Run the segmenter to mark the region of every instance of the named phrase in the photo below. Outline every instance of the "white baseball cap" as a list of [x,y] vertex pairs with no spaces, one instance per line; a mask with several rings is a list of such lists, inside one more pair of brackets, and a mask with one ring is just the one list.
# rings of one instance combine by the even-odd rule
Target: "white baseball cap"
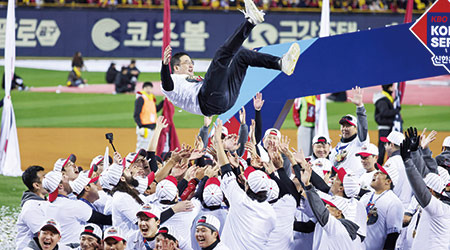
[[354,175],[350,173],[348,173],[344,176],[343,180],[343,184],[342,182],[344,188],[344,192],[347,197],[352,198],[356,197],[359,193],[361,188],[360,185],[358,178]]
[[123,168],[122,166],[115,163],[112,164],[112,165],[107,168],[109,169],[104,170],[100,176],[99,181],[100,181],[100,185],[104,188],[110,190],[115,186],[117,185],[120,180],[121,176],[122,176]]
[[269,180],[269,186],[270,184],[268,195],[267,201],[270,202],[276,200],[279,196],[279,189],[278,185],[274,180],[270,179]]
[[99,155],[97,156],[91,161],[90,168],[88,175],[89,178],[91,178],[94,171],[95,166],[97,166],[103,161],[104,157],[105,156]]
[[354,155],[356,156],[369,157],[367,156],[373,155],[377,156],[379,155],[379,151],[377,146],[371,143],[367,144],[369,145],[364,145],[360,148],[362,149],[357,153]]
[[59,223],[54,219],[47,219],[40,228],[40,231],[48,229],[55,230],[60,236],[61,234],[61,228]]
[[155,176],[155,174],[156,173],[152,172],[146,177],[143,177],[139,176],[135,177],[139,184],[136,188],[137,191],[141,194],[143,194],[151,184],[154,180]]
[[405,138],[405,136],[401,133],[397,131],[392,131],[386,138],[382,137],[380,137],[380,140],[384,142],[390,142],[398,146],[402,143]]
[[171,176],[167,176],[166,178],[157,184],[156,190],[155,194],[158,200],[167,200],[171,201],[174,200],[178,193],[177,185],[177,181],[175,177]]
[[450,175],[446,169],[440,166],[438,166],[438,169],[437,167],[439,174],[439,175],[441,178],[444,184],[444,186],[448,186],[450,183]]
[[212,215],[203,215],[198,219],[196,227],[200,226],[204,226],[207,227],[213,231],[219,232],[220,226],[221,225],[219,219]]
[[100,241],[102,240],[102,235],[103,233],[101,228],[97,225],[93,223],[90,223],[85,225],[83,230],[80,235],[88,235],[92,236],[96,238]]
[[57,171],[49,171],[44,177],[42,183],[43,187],[49,192],[49,201],[52,202],[57,198],[58,192],[58,187],[62,180],[62,173]]
[[155,218],[159,220],[161,213],[161,211],[155,206],[149,203],[147,203],[143,205],[137,213],[136,216],[139,216],[140,214],[144,214],[148,217],[151,218]]
[[268,129],[265,131],[264,138],[269,135],[273,135],[277,137],[279,138],[277,139],[281,139],[281,133],[278,129],[274,128],[269,128],[271,129]]
[[378,165],[378,169],[383,173],[389,176],[389,177],[392,181],[393,184],[396,185],[398,181],[399,177],[399,175],[398,170],[396,166],[392,166],[389,164],[385,164],[384,166]]
[[[257,193],[263,191],[269,191],[270,185],[269,178],[266,173],[260,170],[253,170],[255,171],[251,171],[248,175],[247,181],[250,189],[255,193]],[[250,167],[246,168],[249,169]]]
[[331,140],[328,136],[324,135],[315,135],[312,141],[312,144],[321,143],[330,144],[331,146]]
[[76,161],[76,156],[74,154],[70,154],[67,158],[61,158],[56,161],[54,165],[54,171],[58,171],[61,172],[64,167],[65,167],[68,162],[68,161],[72,161],[74,164]]
[[450,136],[447,136],[444,140],[442,146],[445,147],[450,147]]
[[220,206],[223,200],[223,194],[221,189],[220,188],[220,183],[219,179],[215,177],[211,177],[206,181],[205,186],[203,192],[203,199],[206,205],[209,206]]
[[439,175],[434,173],[429,173],[425,176],[424,181],[427,187],[432,189],[433,190],[437,193],[441,194],[446,185],[445,185],[443,181]]
[[104,237],[103,240],[105,240],[109,238],[112,238],[116,240],[117,241],[126,241],[124,234],[121,232],[120,228],[112,226],[113,227],[109,227],[104,233]]
[[343,125],[344,124],[349,124],[353,126],[357,126],[357,121],[356,117],[350,114],[348,114],[344,116],[340,119],[339,124]]
[[348,200],[342,197],[336,196],[332,196],[328,194],[322,192],[318,192],[319,195],[322,200],[327,204],[338,209],[342,212],[344,213],[348,206]]
[[88,185],[91,179],[88,177],[88,173],[83,172],[82,171],[74,181],[69,181],[69,184],[72,189],[72,192],[78,195],[83,191],[84,187]]

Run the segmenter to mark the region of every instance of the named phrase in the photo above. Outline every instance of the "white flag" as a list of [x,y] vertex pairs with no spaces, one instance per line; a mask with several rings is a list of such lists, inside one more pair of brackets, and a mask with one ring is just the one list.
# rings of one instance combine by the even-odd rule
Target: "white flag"
[[[324,135],[329,136],[328,127],[327,117],[326,96],[325,94],[322,94],[316,97],[319,97],[316,99],[315,134]],[[319,37],[326,37],[330,35],[330,15],[329,0],[323,0],[322,3],[321,20]]]
[[5,35],[6,35],[4,51],[5,53],[4,57],[5,63],[4,72],[5,70],[5,93],[4,102],[1,125],[0,146],[0,174],[8,176],[21,176],[22,174],[16,124],[15,117],[10,94],[11,90],[11,81],[14,74],[15,52],[15,0],[8,0],[7,18]]

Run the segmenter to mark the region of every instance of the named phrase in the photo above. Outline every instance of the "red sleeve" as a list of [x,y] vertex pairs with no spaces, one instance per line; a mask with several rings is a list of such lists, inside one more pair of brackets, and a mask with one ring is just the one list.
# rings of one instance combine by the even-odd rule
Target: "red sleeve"
[[194,179],[193,179],[189,181],[188,184],[187,188],[186,188],[180,197],[183,200],[187,200],[189,196],[194,193],[197,183],[198,182]]
[[[297,109],[294,101],[293,108],[293,119],[297,127],[299,127],[301,125],[300,116],[299,111],[300,113],[300,109]],[[300,105],[299,108],[301,107]]]

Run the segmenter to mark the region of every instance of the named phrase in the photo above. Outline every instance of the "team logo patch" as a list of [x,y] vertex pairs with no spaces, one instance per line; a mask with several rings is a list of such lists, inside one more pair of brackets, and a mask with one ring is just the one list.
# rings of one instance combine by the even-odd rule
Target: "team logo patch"
[[437,0],[409,29],[429,51],[432,55],[431,59],[434,66],[441,66],[450,72],[450,58],[449,54],[450,50],[450,2],[447,0]]

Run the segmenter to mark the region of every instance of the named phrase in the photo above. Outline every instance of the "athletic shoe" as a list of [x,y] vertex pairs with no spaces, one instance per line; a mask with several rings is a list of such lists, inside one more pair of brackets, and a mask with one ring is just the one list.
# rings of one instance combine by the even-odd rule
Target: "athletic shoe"
[[246,18],[248,18],[251,23],[255,25],[256,25],[263,22],[265,13],[257,8],[257,7],[253,1],[254,0],[244,0],[245,6],[245,12],[241,10],[241,12],[243,12]]
[[300,53],[300,48],[298,44],[299,43],[293,43],[286,54],[283,55],[281,59],[281,68],[284,73],[288,75],[292,75],[295,69]]

